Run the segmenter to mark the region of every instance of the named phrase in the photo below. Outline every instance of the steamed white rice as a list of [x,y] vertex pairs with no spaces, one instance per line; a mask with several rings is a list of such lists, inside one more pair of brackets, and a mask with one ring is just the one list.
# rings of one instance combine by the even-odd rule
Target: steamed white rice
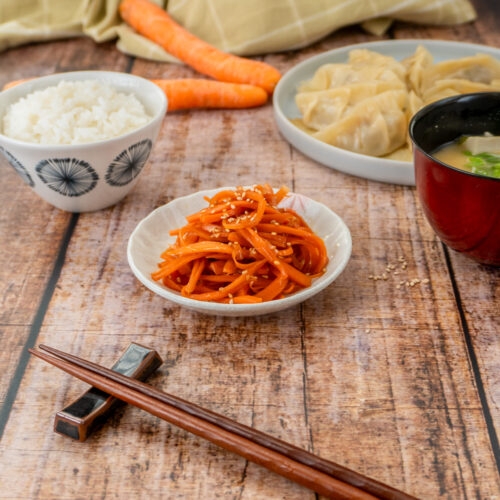
[[141,102],[133,95],[119,92],[110,85],[94,80],[84,81],[62,81],[57,85],[33,92],[9,106],[3,118],[2,133],[8,137],[26,142],[51,145],[88,143],[113,138],[130,132],[148,123],[152,119],[146,112]]

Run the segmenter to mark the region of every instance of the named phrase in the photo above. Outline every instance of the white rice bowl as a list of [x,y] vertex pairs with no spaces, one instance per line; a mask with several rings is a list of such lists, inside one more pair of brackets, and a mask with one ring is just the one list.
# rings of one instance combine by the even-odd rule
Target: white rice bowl
[[7,137],[25,142],[49,145],[82,144],[105,140],[126,134],[143,126],[151,120],[143,105],[134,95],[120,92],[107,83],[95,80],[63,81],[54,86],[32,92],[9,106],[2,120],[0,131]]

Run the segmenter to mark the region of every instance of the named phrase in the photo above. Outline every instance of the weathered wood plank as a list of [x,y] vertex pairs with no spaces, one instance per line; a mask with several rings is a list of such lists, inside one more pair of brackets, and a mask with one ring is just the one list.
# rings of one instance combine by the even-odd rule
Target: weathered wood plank
[[[334,459],[340,454],[344,463],[423,498],[482,498],[497,494],[499,486],[496,468],[462,337],[459,318],[441,247],[417,210],[414,190],[365,182],[335,173],[336,179],[325,189],[322,169],[294,151],[292,156],[296,170],[296,189],[325,203],[346,218],[354,237],[353,258],[348,269],[328,291],[303,305],[303,331],[307,365],[309,423],[315,451]],[[409,265],[396,276],[388,272],[388,280],[372,281],[367,278],[372,274],[383,274],[387,263],[396,263],[399,255],[404,256]],[[397,284],[409,278],[431,279],[429,284],[397,289]]]
[[[307,446],[301,395],[301,374],[300,339],[295,332],[295,314],[288,313],[269,319],[258,318],[249,322],[197,316],[155,297],[135,280],[127,266],[125,249],[128,236],[139,220],[157,206],[173,198],[201,188],[219,186],[222,178],[226,184],[251,183],[257,174],[274,184],[292,181],[291,166],[281,158],[288,158],[289,146],[277,138],[271,107],[251,111],[181,113],[167,117],[151,160],[134,191],[120,204],[110,210],[81,216],[67,254],[66,263],[39,340],[109,363],[132,338],[154,346],[167,358],[168,376],[158,380],[160,386],[248,423],[273,432],[302,446]],[[50,381],[55,372],[31,362],[11,419],[2,442],[2,462],[9,456],[9,494],[21,496],[46,497],[51,495],[54,473],[71,479],[75,465],[79,469],[78,478],[90,479],[89,486],[100,494],[119,497],[126,493],[135,498],[143,491],[138,478],[145,477],[152,495],[165,491],[194,498],[209,498],[213,493],[245,498],[257,494],[271,498],[280,498],[284,490],[289,498],[313,498],[308,492],[276,476],[247,465],[240,459],[134,410],[126,411],[116,432],[107,430],[85,445],[84,455],[77,464],[56,459],[83,448],[49,432],[40,433],[32,425],[23,438],[16,431],[34,410],[39,410],[42,429],[50,428],[53,410],[75,394],[75,383],[64,376],[56,391]],[[25,467],[38,470],[24,481],[11,481]],[[114,474],[107,474],[96,454],[113,465]],[[36,394],[44,387],[52,387],[41,400]],[[117,433],[127,435],[124,442],[117,440]],[[67,495],[76,492],[71,485]]]
[[[47,282],[52,272],[62,239],[70,221],[71,214],[57,210],[42,200],[30,189],[22,183],[16,174],[0,154],[0,161],[3,174],[0,190],[0,198],[2,209],[0,213],[0,230],[3,254],[3,261],[0,270],[0,298],[2,305],[0,319],[0,337],[3,347],[0,353],[0,403],[4,400],[12,377],[20,360],[20,354],[27,340]],[[117,53],[112,44],[97,45],[89,40],[81,39],[47,44],[33,45],[12,50],[1,54],[0,86],[12,80],[76,69],[99,68],[123,70],[129,61],[127,57]]]
[[[470,336],[470,346],[467,353],[472,370],[476,370],[475,383],[483,399],[482,411],[488,423],[491,444],[490,448],[498,455],[498,437],[500,433],[500,394],[499,389],[500,375],[500,366],[497,354],[500,348],[498,333],[500,329],[500,274],[499,270],[477,264],[450,249],[451,280],[455,282],[457,289],[457,311],[463,316],[460,328],[465,339]],[[500,11],[500,4],[481,0],[475,0],[474,4],[478,14],[478,22],[448,30],[444,28],[416,28],[403,23],[398,23],[393,31],[396,38],[420,37],[439,38],[484,44],[500,48],[500,34],[497,28]],[[497,456],[497,467],[500,467],[500,456]]]

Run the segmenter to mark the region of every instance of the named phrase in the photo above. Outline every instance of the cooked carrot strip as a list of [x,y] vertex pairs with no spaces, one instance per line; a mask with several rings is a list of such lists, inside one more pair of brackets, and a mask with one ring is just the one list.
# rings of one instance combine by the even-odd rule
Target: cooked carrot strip
[[165,286],[181,292],[183,296],[198,300],[235,304],[277,300],[311,285],[312,279],[323,275],[328,259],[324,243],[293,210],[276,207],[288,193],[287,187],[283,187],[275,193],[268,184],[249,188],[238,187],[234,190],[221,191],[211,198],[206,198],[209,206],[187,217],[189,224],[173,232],[178,239],[162,253],[158,269],[152,275],[153,279],[162,281]]
[[[232,294],[238,290],[238,288],[244,285],[246,280],[246,275],[241,275],[230,284],[225,287],[219,288],[219,290],[214,292],[199,294],[193,294],[189,296],[196,300],[212,301],[220,299],[226,297],[230,293]],[[258,267],[264,264],[265,260],[261,260],[254,263],[249,271],[250,274],[258,269]]]
[[219,81],[238,83],[246,83],[262,87],[268,94],[272,93],[281,76],[275,68],[265,63],[235,56],[223,52],[194,36],[174,21],[162,8],[147,0],[123,0],[118,8],[124,21],[141,34],[155,42],[167,51],[201,73],[208,75]]
[[223,269],[223,273],[226,274],[231,274],[235,273],[236,269],[236,267],[233,261],[231,260],[227,260],[224,264]]
[[181,285],[172,280],[170,277],[166,276],[165,275],[162,279],[163,284],[168,287],[175,290],[180,292],[182,288]]
[[208,275],[203,274],[205,275],[201,275],[200,279],[203,281],[216,282],[220,283],[221,282],[231,282],[233,281],[241,275],[237,274],[231,275],[230,274]]
[[281,276],[279,276],[274,280],[262,290],[256,294],[258,298],[260,297],[265,301],[269,301],[274,299],[284,290],[288,283],[288,279]]
[[225,263],[225,261],[218,260],[210,263],[208,267],[210,271],[211,271],[216,275],[221,275],[223,274],[223,270]]
[[258,86],[245,84],[222,82],[204,79],[174,79],[170,80],[150,80],[162,89],[166,95],[168,100],[168,111],[172,111],[197,108],[227,108],[231,109],[246,108],[261,106],[267,102],[268,95],[264,89]]
[[254,296],[246,295],[241,295],[243,296],[238,296],[233,299],[235,304],[238,304],[259,303],[263,301],[262,298]]
[[181,291],[183,295],[187,296],[195,290],[197,283],[205,265],[205,259],[201,258],[201,259],[195,261],[193,265],[191,274],[190,274],[188,283],[183,287]]
[[155,273],[151,274],[153,279],[158,280],[162,277],[167,276],[177,270],[185,264],[198,258],[203,257],[203,254],[198,253],[194,253],[189,255],[181,257],[172,262],[165,266]]

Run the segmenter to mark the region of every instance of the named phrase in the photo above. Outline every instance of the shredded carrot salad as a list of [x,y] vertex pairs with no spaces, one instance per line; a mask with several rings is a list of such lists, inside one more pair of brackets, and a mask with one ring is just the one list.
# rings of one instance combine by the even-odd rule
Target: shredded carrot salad
[[288,208],[277,208],[278,204],[288,193],[288,188],[282,187],[275,193],[268,184],[248,188],[238,187],[234,190],[222,190],[210,198],[205,198],[209,206],[186,218],[188,223],[184,227],[170,231],[170,235],[177,237],[176,242],[163,252],[156,272],[152,273],[153,279],[191,299],[236,304],[256,303],[280,299],[311,285],[312,279],[324,273],[328,260],[325,244],[309,227],[297,213]]

